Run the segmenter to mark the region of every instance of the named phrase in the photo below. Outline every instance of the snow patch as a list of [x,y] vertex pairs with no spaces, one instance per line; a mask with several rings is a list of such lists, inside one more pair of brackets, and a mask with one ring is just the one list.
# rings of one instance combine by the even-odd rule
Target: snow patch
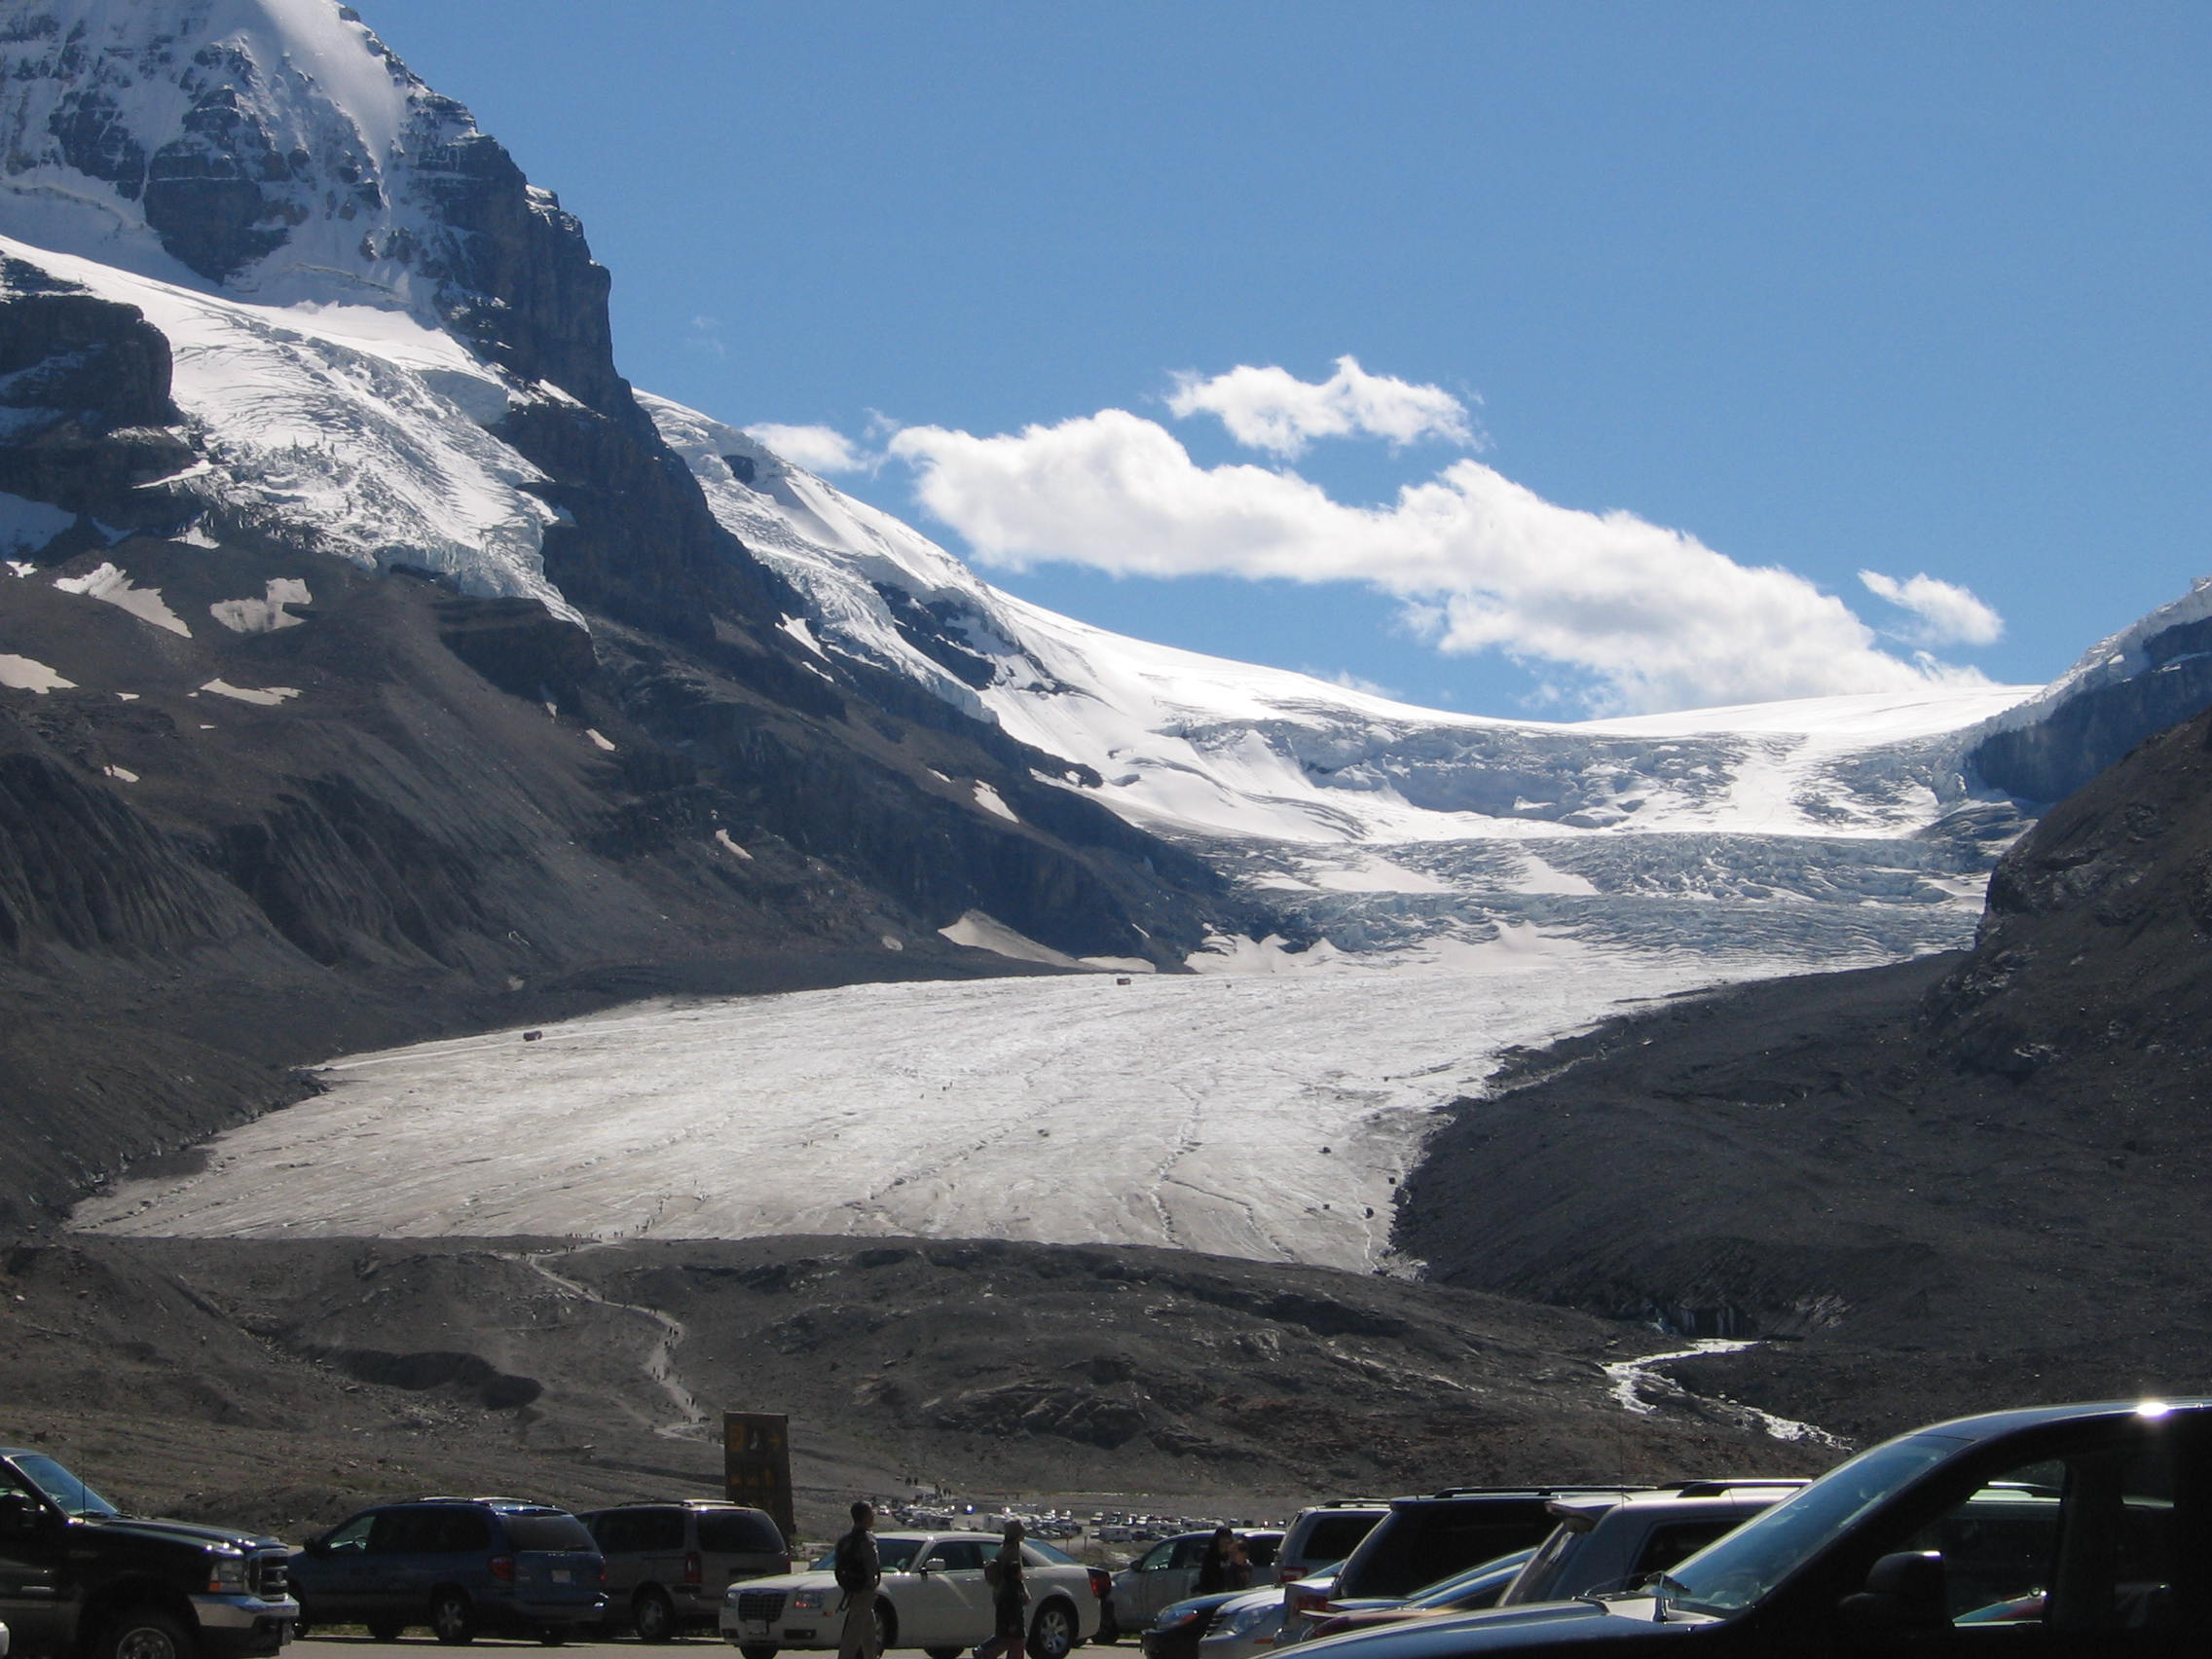
[[827,653],[815,638],[807,620],[801,617],[784,616],[778,624],[780,629],[817,656],[827,659]]
[[1021,821],[992,786],[982,781],[974,782],[974,797],[977,805],[1009,822],[1017,824]]
[[104,776],[127,783],[135,783],[139,781],[139,775],[119,765],[109,764],[102,767]]
[[1067,968],[1081,967],[1077,959],[1032,940],[980,911],[969,910],[955,922],[938,930],[940,936],[959,945],[992,952],[1011,959]]
[[312,603],[312,594],[305,579],[280,577],[268,580],[264,598],[222,601],[209,605],[210,614],[224,627],[240,634],[261,634],[300,625],[303,619],[289,614],[284,608],[290,604],[306,605]]
[[1275,934],[1261,940],[1216,933],[1208,935],[1198,950],[1186,955],[1185,966],[1197,974],[1256,975],[1295,974],[1336,965],[1345,958],[1325,940],[1302,951],[1292,949],[1288,941]]
[[617,746],[596,729],[586,728],[585,736],[600,750],[610,753],[616,752]]
[[726,829],[717,828],[713,838],[725,849],[740,859],[753,863],[755,856],[732,838]]
[[22,561],[10,560],[5,562],[5,567],[12,575],[18,578],[26,578],[36,573],[38,567],[34,564]]
[[75,688],[75,682],[68,680],[47,665],[23,656],[0,653],[0,686],[33,692],[43,695],[57,689]]
[[112,563],[105,562],[85,576],[56,578],[54,585],[59,591],[91,598],[115,606],[148,623],[188,639],[192,630],[168,607],[158,588],[138,589],[125,571]]
[[244,703],[266,707],[275,707],[303,694],[298,688],[276,686],[261,688],[243,687],[232,684],[221,679],[216,679],[205,683],[199,689]]

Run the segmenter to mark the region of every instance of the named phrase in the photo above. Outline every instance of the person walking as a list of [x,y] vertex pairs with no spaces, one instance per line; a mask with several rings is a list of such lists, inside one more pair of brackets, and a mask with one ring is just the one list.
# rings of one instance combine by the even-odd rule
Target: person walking
[[834,1577],[843,1595],[844,1623],[838,1651],[839,1659],[882,1659],[874,1606],[881,1575],[880,1555],[872,1531],[875,1517],[871,1504],[858,1499],[850,1507],[854,1527],[836,1542],[832,1562]]
[[987,1563],[987,1574],[993,1590],[995,1633],[991,1641],[977,1650],[976,1659],[1020,1659],[1027,1640],[1027,1600],[1022,1544],[1026,1530],[1018,1519],[1008,1522],[999,1551]]

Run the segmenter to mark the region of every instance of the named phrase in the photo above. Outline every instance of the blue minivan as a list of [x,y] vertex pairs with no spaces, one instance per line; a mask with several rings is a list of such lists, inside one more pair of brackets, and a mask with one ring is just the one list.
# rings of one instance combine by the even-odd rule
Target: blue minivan
[[302,1609],[302,1625],[361,1624],[379,1641],[393,1641],[406,1627],[426,1625],[438,1641],[449,1644],[468,1643],[480,1630],[533,1636],[551,1646],[605,1616],[605,1562],[591,1534],[571,1513],[518,1499],[437,1497],[369,1508],[309,1542],[289,1560],[290,1580]]

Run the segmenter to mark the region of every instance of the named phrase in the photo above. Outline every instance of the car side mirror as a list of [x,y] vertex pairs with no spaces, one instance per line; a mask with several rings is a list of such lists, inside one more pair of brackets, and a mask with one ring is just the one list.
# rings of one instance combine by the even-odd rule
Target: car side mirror
[[1844,1599],[1838,1609],[1847,1623],[1862,1630],[1936,1629],[1949,1625],[1949,1607],[1944,1561],[1939,1551],[1899,1552],[1879,1558],[1870,1568],[1864,1590]]

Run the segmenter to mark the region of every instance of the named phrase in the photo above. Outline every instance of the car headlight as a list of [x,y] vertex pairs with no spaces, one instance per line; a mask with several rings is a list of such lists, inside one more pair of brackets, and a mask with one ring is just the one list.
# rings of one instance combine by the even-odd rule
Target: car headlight
[[247,1559],[242,1553],[226,1549],[209,1549],[207,1594],[243,1594],[246,1589]]
[[1162,1610],[1156,1621],[1154,1629],[1164,1632],[1184,1628],[1201,1618],[1201,1608],[1186,1604],[1174,1604]]
[[828,1605],[830,1592],[822,1589],[800,1589],[793,1595],[791,1604],[793,1611],[821,1611]]
[[1207,1640],[1219,1638],[1244,1637],[1279,1618],[1280,1610],[1279,1604],[1260,1604],[1237,1610],[1229,1619],[1208,1633]]

